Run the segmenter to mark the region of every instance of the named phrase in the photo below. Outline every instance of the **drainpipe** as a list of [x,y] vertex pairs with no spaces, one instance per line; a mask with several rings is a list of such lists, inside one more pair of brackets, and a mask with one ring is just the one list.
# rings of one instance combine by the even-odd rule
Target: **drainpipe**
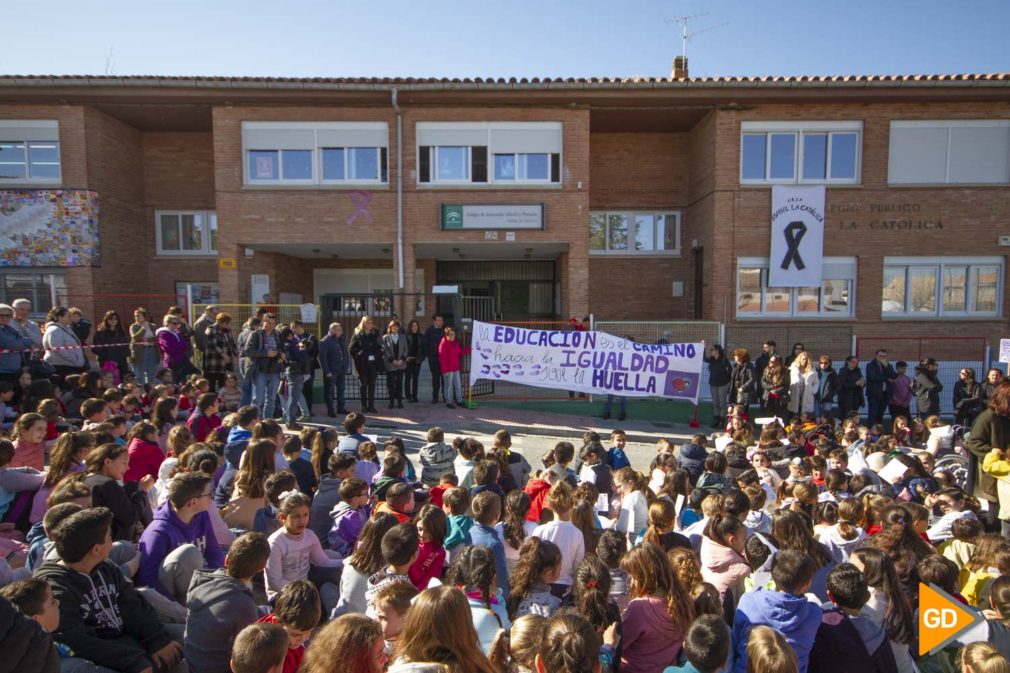
[[402,209],[402,126],[401,111],[397,101],[397,90],[393,88],[391,94],[391,102],[396,114],[396,145],[397,149],[396,162],[396,217],[397,237],[398,287],[402,292],[405,283],[404,274],[403,232]]

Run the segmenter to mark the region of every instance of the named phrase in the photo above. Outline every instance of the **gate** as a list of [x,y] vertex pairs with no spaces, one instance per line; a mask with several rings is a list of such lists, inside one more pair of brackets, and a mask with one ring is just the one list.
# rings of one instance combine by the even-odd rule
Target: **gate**
[[[406,331],[411,320],[417,320],[422,333],[431,325],[431,315],[437,311],[425,312],[425,293],[399,293],[387,292],[368,294],[331,294],[322,296],[319,301],[322,308],[320,320],[321,330],[324,334],[331,323],[340,323],[348,342],[364,316],[371,317],[380,334],[385,334],[389,321],[396,319],[400,321],[402,330]],[[452,327],[461,335],[468,334],[463,339],[464,345],[469,345],[469,335],[472,331],[473,320],[491,322],[493,315],[493,297],[472,297],[456,295],[438,295],[439,311],[445,318],[445,326]],[[354,372],[347,374],[345,388],[348,398],[354,398],[359,390],[359,383]],[[389,392],[384,374],[381,370],[376,385],[376,399],[389,400]],[[419,397],[424,389],[430,389],[430,371],[427,364],[422,364],[420,372]],[[492,383],[481,381],[474,386],[472,395],[491,395],[494,391]],[[463,380],[464,394],[467,394],[470,357],[463,358],[461,376]],[[446,311],[446,302],[451,309]]]

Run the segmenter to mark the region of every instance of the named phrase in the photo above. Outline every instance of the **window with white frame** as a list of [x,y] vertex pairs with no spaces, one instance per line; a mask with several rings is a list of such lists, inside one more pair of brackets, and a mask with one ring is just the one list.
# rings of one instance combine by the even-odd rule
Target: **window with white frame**
[[388,184],[388,125],[384,122],[242,122],[245,184],[250,185],[363,185]]
[[890,128],[888,182],[892,184],[1005,184],[1010,182],[1010,120],[923,120],[919,121],[892,121]]
[[217,251],[217,226],[216,213],[208,211],[159,211],[155,213],[156,225],[157,254],[162,255],[187,256],[198,256],[215,255]]
[[54,120],[0,120],[0,183],[59,183],[61,179],[61,169],[58,122]]
[[1003,271],[1003,257],[885,257],[884,264],[881,309],[883,317],[995,317],[1000,315]]
[[858,184],[860,180],[860,168],[862,121],[849,122],[742,122],[740,180],[742,184]]
[[680,254],[680,212],[630,211],[592,211],[590,215],[590,253],[596,255]]
[[491,123],[418,122],[417,127],[418,163],[417,180],[420,185],[540,185],[561,184],[561,156],[562,124],[558,122]]
[[854,257],[824,257],[822,269],[822,280],[819,286],[802,288],[768,288],[768,257],[740,257],[737,265],[736,300],[736,313],[738,318],[763,318],[770,317],[793,318],[812,318],[851,317],[854,313],[854,295],[857,263]]

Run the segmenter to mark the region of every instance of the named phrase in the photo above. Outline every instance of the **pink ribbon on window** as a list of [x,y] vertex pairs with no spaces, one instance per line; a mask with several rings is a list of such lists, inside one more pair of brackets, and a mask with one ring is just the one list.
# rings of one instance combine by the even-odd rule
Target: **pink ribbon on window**
[[352,203],[357,209],[347,220],[348,225],[352,225],[359,215],[363,216],[370,225],[374,223],[372,216],[366,211],[372,199],[372,192],[364,190],[354,190],[349,192],[349,197]]

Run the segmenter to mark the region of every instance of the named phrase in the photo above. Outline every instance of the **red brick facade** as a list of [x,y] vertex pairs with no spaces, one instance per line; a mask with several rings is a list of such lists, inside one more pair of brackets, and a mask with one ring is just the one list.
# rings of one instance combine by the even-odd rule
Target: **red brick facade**
[[[45,102],[27,90],[11,89],[15,103],[0,103],[0,119],[54,119],[59,120],[63,186],[93,189],[100,194],[102,267],[66,271],[72,297],[111,292],[174,294],[177,281],[218,282],[223,303],[248,302],[251,273],[268,273],[273,295],[286,291],[316,300],[314,269],[384,268],[398,281],[396,175],[403,179],[403,293],[425,292],[437,281],[436,258],[415,251],[485,245],[483,230],[440,230],[439,204],[544,203],[548,217],[544,231],[517,230],[514,242],[499,241],[500,257],[521,261],[528,247],[563,243],[563,251],[555,254],[561,319],[590,312],[604,320],[677,320],[698,318],[748,326],[763,322],[736,318],[736,266],[740,256],[768,256],[770,188],[740,185],[741,121],[862,121],[861,179],[858,185],[827,188],[825,255],[857,257],[854,316],[815,324],[857,325],[860,333],[876,335],[981,334],[993,341],[1004,334],[1010,303],[1005,263],[1000,319],[883,320],[880,314],[884,256],[1003,255],[997,237],[1010,234],[1009,185],[896,188],[887,183],[890,121],[902,119],[1010,119],[1010,103],[954,85],[913,100],[900,87],[859,100],[848,90],[804,90],[784,103],[749,86],[729,87],[705,95],[685,88],[648,92],[648,99],[614,86],[539,99],[531,92],[488,91],[482,103],[480,85],[463,91],[425,89],[402,99],[402,168],[397,165],[396,116],[386,86],[367,93],[307,94],[249,90],[229,101],[227,92],[191,93],[183,100],[205,124],[176,122],[172,129],[158,127],[155,110],[175,104],[172,92],[144,93],[149,123],[132,124],[112,108],[90,103],[88,90],[60,105]],[[251,187],[243,184],[243,121],[376,121],[388,124],[388,184],[369,189],[371,222],[356,214],[350,187]],[[416,124],[428,122],[561,122],[564,128],[561,183],[542,187],[436,187],[417,184]],[[590,210],[672,210],[681,213],[680,255],[613,256],[590,254],[588,224]],[[219,231],[217,257],[178,258],[156,255],[155,213],[160,209],[216,211]],[[884,208],[914,206],[915,218],[942,222],[942,229],[906,231],[869,226]],[[301,253],[314,244],[361,253],[311,258]],[[676,111],[667,125],[647,116],[650,105]],[[424,269],[425,288],[415,287],[414,270]],[[236,260],[236,268],[219,268],[219,258]],[[791,320],[787,323],[815,328],[813,321]],[[301,252],[285,252],[285,246],[301,244]]]

